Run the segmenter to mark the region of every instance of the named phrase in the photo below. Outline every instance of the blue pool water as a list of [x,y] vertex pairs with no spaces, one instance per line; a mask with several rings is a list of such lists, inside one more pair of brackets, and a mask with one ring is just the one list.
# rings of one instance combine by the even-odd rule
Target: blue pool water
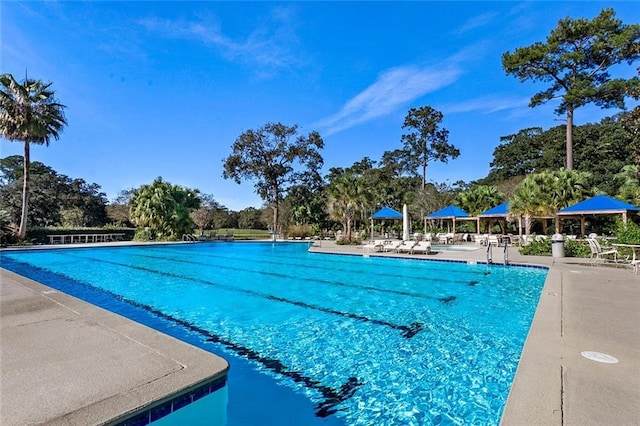
[[230,363],[228,425],[337,424],[498,424],[547,272],[543,269],[491,265],[308,253],[304,243],[202,243],[192,244],[106,248],[41,250],[2,253],[2,266],[50,286],[126,316],[225,357]]

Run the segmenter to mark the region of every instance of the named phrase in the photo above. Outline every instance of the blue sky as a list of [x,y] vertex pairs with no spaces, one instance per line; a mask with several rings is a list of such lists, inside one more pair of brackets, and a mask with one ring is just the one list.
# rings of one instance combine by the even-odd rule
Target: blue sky
[[[410,108],[428,105],[444,113],[443,127],[449,130],[449,141],[461,150],[461,156],[447,164],[431,163],[427,172],[429,181],[470,181],[486,176],[499,138],[536,125],[546,129],[562,123],[550,103],[534,109],[528,107],[530,96],[546,87],[544,83],[522,83],[502,71],[501,54],[545,39],[561,17],[594,18],[603,7],[612,7],[625,24],[640,22],[639,2],[295,2],[21,2],[0,2],[1,73],[10,72],[21,81],[27,69],[29,77],[52,82],[61,103],[65,104],[68,127],[49,147],[32,147],[32,160],[46,163],[60,173],[100,184],[111,200],[122,190],[146,184],[159,176],[172,183],[199,189],[233,210],[262,205],[250,181],[240,185],[222,178],[223,161],[238,135],[272,121],[299,125],[302,133],[318,130],[325,141],[323,173],[331,167],[347,167],[366,156],[378,161],[384,151],[401,148],[402,122]],[[576,111],[575,124],[594,122],[617,111],[588,106]],[[22,145],[1,140],[1,156],[22,154]],[[614,76],[632,77],[635,68],[618,66]]]

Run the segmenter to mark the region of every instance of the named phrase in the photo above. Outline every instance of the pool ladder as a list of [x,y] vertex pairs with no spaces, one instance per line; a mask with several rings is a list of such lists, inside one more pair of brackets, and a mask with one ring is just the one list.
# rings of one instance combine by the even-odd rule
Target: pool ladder
[[[488,265],[493,263],[492,254],[492,244],[488,244],[487,247],[487,251],[486,255],[487,257],[487,261]],[[503,257],[504,259],[504,265],[506,265],[509,263],[508,254],[508,245],[506,241],[504,243]]]

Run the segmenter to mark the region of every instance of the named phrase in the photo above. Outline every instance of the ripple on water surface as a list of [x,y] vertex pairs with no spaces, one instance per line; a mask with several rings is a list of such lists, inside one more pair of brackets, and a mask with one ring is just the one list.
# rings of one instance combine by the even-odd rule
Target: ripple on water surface
[[[210,342],[215,342],[221,352],[247,358],[258,370],[297,392],[305,393],[316,405],[318,415],[336,415],[349,424],[498,424],[547,271],[542,269],[463,264],[459,263],[313,254],[307,253],[305,244],[240,244],[236,243],[41,251],[2,254],[3,258],[28,263],[135,304],[152,312],[161,312],[164,318],[201,335],[202,346],[211,350]],[[37,279],[55,287],[45,276],[41,269]]]

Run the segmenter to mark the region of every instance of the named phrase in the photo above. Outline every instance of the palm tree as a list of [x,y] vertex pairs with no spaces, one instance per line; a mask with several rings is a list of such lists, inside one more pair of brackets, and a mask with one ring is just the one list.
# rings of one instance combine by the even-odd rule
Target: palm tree
[[636,206],[640,206],[640,179],[638,178],[640,175],[640,167],[636,165],[628,165],[623,167],[621,171],[617,174],[614,177],[619,187],[617,197]]
[[499,191],[496,186],[476,185],[459,194],[456,198],[457,204],[472,216],[475,216],[501,203],[505,198],[504,194]]
[[63,110],[65,106],[57,102],[54,91],[50,89],[51,83],[44,83],[38,80],[33,80],[26,78],[19,84],[11,74],[2,74],[0,78],[0,136],[10,141],[24,143],[24,161],[22,205],[21,219],[18,234],[19,239],[25,239],[28,209],[30,157],[30,143],[48,146],[51,138],[58,139],[63,128],[67,123]]
[[345,173],[334,181],[327,189],[329,194],[328,208],[332,218],[341,222],[344,230],[344,241],[351,242],[351,231],[353,226],[353,222],[357,215],[363,211],[370,197],[361,179],[354,174],[350,173]]
[[[532,216],[554,216],[559,210],[584,199],[590,194],[588,189],[589,185],[590,173],[571,170],[562,168],[555,171],[546,170],[529,176],[522,181],[515,190],[510,206],[511,211],[525,216],[526,227],[526,234],[529,234]],[[560,232],[559,221],[556,217],[556,233]]]
[[531,230],[531,218],[537,216],[543,216],[548,214],[548,198],[544,192],[539,175],[530,175],[521,182],[516,188],[513,196],[510,202],[509,207],[510,213],[516,213],[524,216],[525,220],[525,235],[529,235]]
[[543,210],[546,216],[556,216],[555,221],[555,227],[556,233],[561,233],[560,222],[556,214],[560,209],[565,208],[586,198],[591,194],[588,188],[590,187],[589,182],[591,174],[587,172],[571,170],[560,168],[562,169],[552,171],[546,170],[531,176],[538,185],[541,193],[545,195],[544,199],[545,203]]

